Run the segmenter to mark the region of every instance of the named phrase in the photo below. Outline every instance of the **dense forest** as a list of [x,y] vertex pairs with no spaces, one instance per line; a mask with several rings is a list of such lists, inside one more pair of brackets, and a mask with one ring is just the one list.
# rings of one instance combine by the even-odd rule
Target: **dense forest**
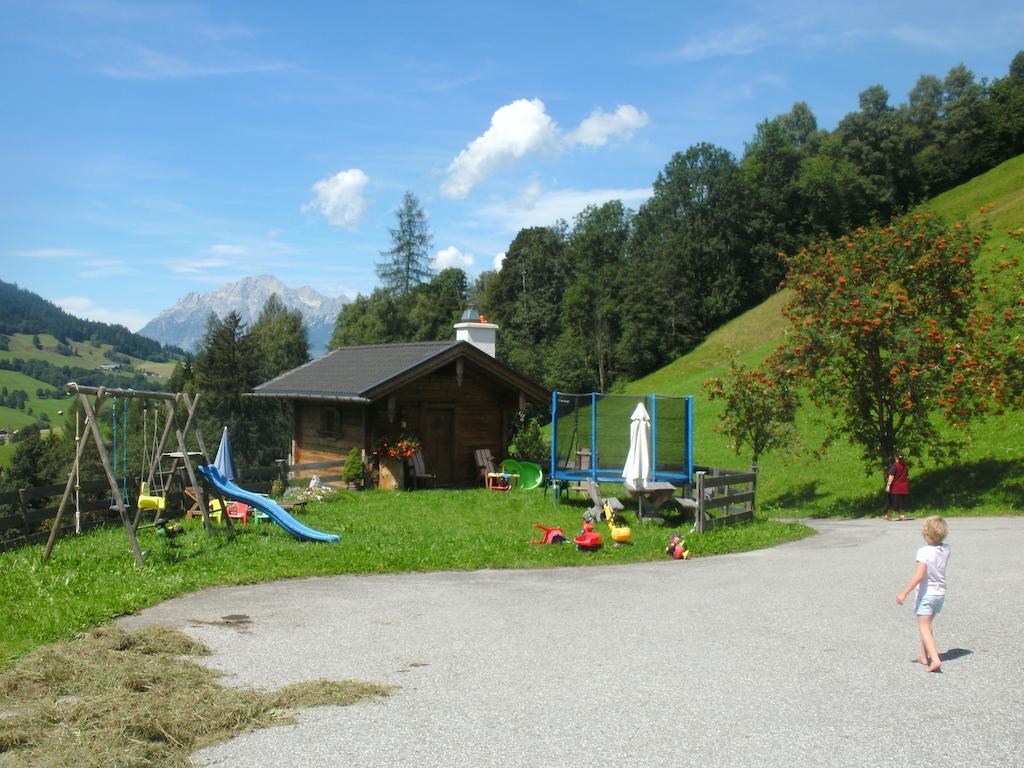
[[673,154],[653,183],[653,195],[635,212],[616,201],[585,209],[572,221],[521,230],[509,246],[499,272],[485,272],[471,285],[461,270],[449,269],[433,276],[426,269],[430,239],[426,220],[414,196],[407,195],[378,270],[382,285],[369,296],[361,296],[340,313],[331,346],[452,337],[452,322],[467,304],[474,304],[500,326],[498,356],[545,386],[577,391],[606,390],[655,370],[697,346],[714,328],[772,295],[785,273],[781,253],[791,253],[814,239],[836,236],[874,221],[883,221],[1024,151],[1024,52],[1016,54],[1005,77],[982,81],[960,64],[943,77],[921,75],[903,104],[893,105],[885,88],[876,84],[860,93],[858,110],[845,116],[832,131],[820,128],[810,106],[798,101],[788,112],[758,123],[741,157],[707,142]]
[[184,351],[136,334],[123,326],[81,319],[69,314],[50,302],[29,291],[20,288],[16,285],[0,280],[0,334],[10,335],[16,333],[37,334],[50,334],[61,342],[67,341],[104,343],[113,346],[119,353],[155,362],[165,362],[183,357]]

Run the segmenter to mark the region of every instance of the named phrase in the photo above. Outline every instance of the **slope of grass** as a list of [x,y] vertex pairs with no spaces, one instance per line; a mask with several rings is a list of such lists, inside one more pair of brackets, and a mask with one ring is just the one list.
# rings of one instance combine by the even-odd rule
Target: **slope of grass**
[[[1006,229],[1024,227],[1024,154],[1005,162],[988,172],[932,199],[922,208],[933,211],[948,221],[963,220],[975,225],[984,218],[988,220],[993,229],[993,237],[999,237]],[[990,212],[984,215],[979,210],[983,208],[988,209],[990,202],[994,206]]]
[[[70,342],[69,346],[74,350],[75,356],[65,356],[57,352],[58,339],[48,334],[40,334],[39,339],[42,349],[36,349],[32,342],[32,334],[15,334],[9,337],[9,350],[0,352],[0,359],[40,360],[59,367],[67,366],[91,369],[98,366],[112,364],[104,354],[112,349],[110,344],[102,344],[95,346],[89,342]],[[174,363],[157,363],[129,357],[130,363],[136,370],[154,372],[159,378],[168,378],[173,371]]]
[[39,388],[52,393],[56,392],[52,386],[23,374],[0,369],[0,387],[7,387],[8,391],[23,390],[29,394],[25,410],[4,407],[0,406],[0,427],[12,431],[36,422],[44,413],[48,416],[50,424],[58,429],[63,425],[64,417],[61,413],[68,405],[70,400],[62,396],[58,398],[39,398],[36,394]]
[[[789,297],[784,290],[712,333],[697,349],[661,369],[624,387],[622,391],[636,394],[695,395],[695,454],[697,463],[738,468],[749,467],[751,457],[733,452],[726,438],[716,432],[722,405],[708,400],[702,386],[709,377],[726,375],[732,357],[752,366],[762,361],[783,339],[786,323],[780,312]],[[1016,411],[974,425],[974,441],[952,467],[918,466],[912,468],[913,497],[917,513],[968,514],[1020,514],[1024,509],[1024,413]],[[760,457],[759,507],[778,516],[858,516],[882,513],[882,478],[876,470],[866,474],[858,448],[838,442],[821,459],[808,458],[809,450],[802,451],[803,457],[771,454]],[[1024,258],[1024,246],[1006,235],[1006,230],[1024,227],[1024,156],[1020,156],[922,206],[949,221],[967,220],[977,225],[983,217],[990,222],[992,235],[981,266],[1005,245],[1009,253]],[[796,421],[805,450],[819,448],[826,430],[821,415],[805,407]]]

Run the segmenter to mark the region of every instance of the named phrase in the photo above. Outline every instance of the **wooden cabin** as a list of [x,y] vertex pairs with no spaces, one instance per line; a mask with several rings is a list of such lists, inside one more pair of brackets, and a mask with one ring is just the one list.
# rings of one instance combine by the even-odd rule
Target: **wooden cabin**
[[347,347],[339,349],[256,387],[250,396],[283,399],[292,402],[294,418],[290,464],[301,464],[345,459],[353,446],[360,449],[368,465],[373,462],[372,449],[382,440],[410,436],[419,438],[428,472],[436,476],[437,486],[471,486],[479,480],[474,455],[476,449],[487,448],[498,458],[505,455],[513,413],[532,403],[547,403],[550,393],[494,358],[494,325],[473,317],[457,325],[457,340]]

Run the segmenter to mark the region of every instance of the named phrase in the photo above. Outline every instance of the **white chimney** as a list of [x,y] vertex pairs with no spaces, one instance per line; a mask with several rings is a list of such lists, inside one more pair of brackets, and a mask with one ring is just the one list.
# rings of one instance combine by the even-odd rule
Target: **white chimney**
[[459,322],[454,325],[457,341],[467,341],[492,357],[496,357],[496,334],[498,325],[488,322],[486,318],[474,309],[467,309],[463,314]]

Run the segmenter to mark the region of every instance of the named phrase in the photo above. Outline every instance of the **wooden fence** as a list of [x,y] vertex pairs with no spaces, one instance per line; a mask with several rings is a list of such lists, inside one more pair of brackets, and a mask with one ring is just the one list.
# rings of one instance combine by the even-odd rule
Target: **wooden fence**
[[[0,494],[0,552],[47,541],[66,483],[30,488]],[[257,493],[269,493],[275,481],[280,480],[283,488],[287,488],[291,477],[300,472],[315,471],[324,483],[339,484],[344,461],[329,461],[295,465],[279,462],[271,466],[240,468],[236,482],[247,490]],[[84,532],[98,526],[114,523],[120,525],[120,518],[116,509],[111,509],[110,490],[108,483],[101,480],[80,483],[80,530]],[[182,480],[179,476],[174,478],[165,495],[167,500],[165,515],[171,518],[183,517],[186,508],[182,486]],[[73,502],[65,512],[58,537],[77,531]],[[139,486],[136,478],[129,492],[129,498],[136,498]],[[299,484],[306,485],[309,480],[301,480]]]
[[[46,541],[66,484],[62,483],[48,486],[30,488],[0,494],[0,551]],[[80,484],[80,528],[83,532],[107,523],[121,521],[117,511],[110,508],[110,489],[106,481],[93,481]],[[71,514],[65,514],[59,535],[76,531],[76,516],[72,508]]]
[[[755,465],[750,471],[745,472],[720,468],[695,467],[693,488],[695,507],[695,529],[699,533],[722,526],[752,520],[754,515],[757,477],[757,469]],[[710,510],[722,510],[714,515],[710,514]]]

